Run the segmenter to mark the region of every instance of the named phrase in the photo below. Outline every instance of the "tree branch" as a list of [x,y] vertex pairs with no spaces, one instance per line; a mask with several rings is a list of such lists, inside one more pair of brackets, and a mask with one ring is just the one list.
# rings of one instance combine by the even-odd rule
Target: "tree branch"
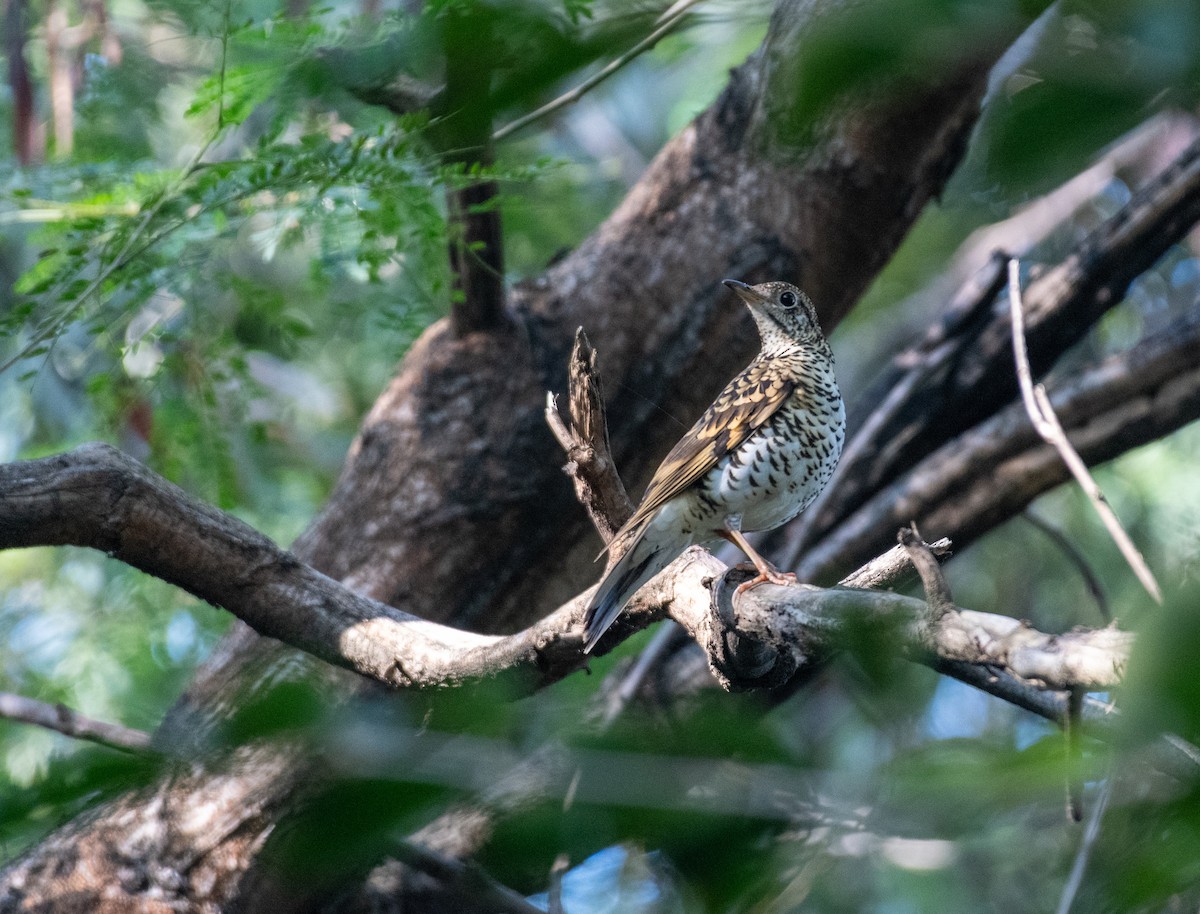
[[[445,66],[445,88],[439,99],[437,130],[448,161],[460,163],[469,179],[471,168],[494,165],[494,149],[490,138],[493,120],[492,83],[496,64],[491,13],[464,7],[449,6],[442,15],[440,33]],[[471,181],[461,186],[446,186],[450,265],[455,280],[449,321],[456,336],[492,331],[506,326],[503,242],[497,183],[493,180]]]
[[583,329],[578,328],[568,370],[569,385],[570,427],[562,420],[553,394],[547,393],[546,421],[569,461],[564,470],[573,482],[577,498],[586,511],[604,542],[609,543],[634,510],[617,470],[611,453],[602,387],[594,350]]
[[[1040,439],[1019,402],[949,442],[881,490],[794,562],[805,580],[829,579],[840,568],[871,556],[882,539],[913,516],[920,517],[926,531],[952,537],[959,549],[1026,507],[1038,495],[1071,478],[1057,453]],[[1080,456],[1093,465],[1163,436],[1200,417],[1200,309],[1196,309],[1136,345],[1053,384],[1050,400]]]
[[497,142],[550,114],[575,103],[589,91],[644,52],[651,49],[682,22],[690,8],[700,0],[677,0],[656,19],[654,30],[628,50],[566,92],[530,113],[518,118],[496,130],[491,139]]
[[1082,550],[1073,543],[1063,531],[1043,518],[1032,510],[1026,509],[1021,515],[1024,520],[1040,531],[1058,547],[1065,557],[1078,571],[1089,593],[1095,601],[1100,614],[1106,622],[1112,622],[1113,616],[1107,597],[1097,575]]
[[51,704],[34,699],[0,691],[0,717],[49,729],[77,739],[86,740],[119,750],[133,752],[147,752],[151,747],[151,736],[143,731],[90,718],[62,704]]
[[[710,657],[722,649],[711,647],[734,631],[740,642],[750,644],[751,663],[739,662],[740,669],[755,668],[763,672],[735,681],[727,678],[727,688],[763,683],[772,688],[807,664],[837,649],[846,632],[858,622],[891,632],[899,652],[926,665],[950,660],[1006,670],[1017,678],[1053,690],[1078,685],[1093,691],[1109,689],[1120,683],[1134,636],[1112,628],[1073,631],[1059,635],[1044,634],[1015,618],[945,606],[940,617],[930,613],[925,601],[889,592],[815,588],[805,585],[761,585],[730,601],[731,574],[713,578],[711,605],[700,611],[693,600],[676,599],[669,612],[710,647]],[[733,625],[714,627],[714,618],[729,618]]]
[[[560,678],[584,666],[579,629],[586,592],[529,628],[510,636],[480,635],[423,620],[356,594],[307,566],[241,522],[199,502],[112,447],[91,444],[61,456],[0,466],[0,547],[63,544],[92,546],[229,610],[261,633],[390,685],[416,687],[452,685],[509,671],[520,674],[529,689]],[[795,669],[814,648],[829,650],[852,618],[869,618],[903,627],[903,649],[924,659],[960,660],[1009,668],[1015,675],[1057,688],[1075,684],[1107,689],[1118,682],[1127,635],[1109,630],[1049,636],[1024,628],[1016,620],[979,613],[949,613],[936,629],[923,629],[913,616],[925,616],[923,602],[887,593],[851,590],[815,591],[806,587],[754,588],[732,605],[708,598],[720,592],[727,568],[709,554],[693,548],[635,597],[623,617],[625,635],[669,614],[711,651],[727,652],[722,640],[731,632],[753,639],[762,631],[782,632],[778,652]],[[725,677],[731,687],[760,687],[759,676],[744,682]],[[728,627],[714,620],[734,619]]]
[[[881,379],[864,393],[861,402],[882,405],[861,423],[862,431],[849,441],[838,472],[820,510],[809,515],[803,538],[787,546],[794,556],[842,527],[890,482],[1014,398],[1019,391],[1011,367],[1011,325],[1008,309],[992,302],[1004,282],[1003,265],[994,259],[955,298],[942,320],[920,345],[899,355]],[[1129,284],[1190,230],[1200,216],[1200,139],[1193,141],[1173,163],[1136,192],[1127,204],[1090,234],[1061,263],[1032,279],[1024,293],[1031,367],[1035,376],[1042,373],[1107,311],[1121,301]],[[873,548],[878,548],[899,523],[881,525]],[[951,537],[961,546],[963,537],[954,532]]]
[[1019,261],[1015,258],[1009,261],[1009,293],[1013,346],[1022,401],[1035,429],[1044,440],[1056,449],[1101,518],[1106,528],[1134,573],[1156,603],[1162,604],[1161,591],[1156,579],[1123,527],[1081,458],[1072,446],[1057,417],[1042,385],[1034,385],[1026,347],[1019,274]]

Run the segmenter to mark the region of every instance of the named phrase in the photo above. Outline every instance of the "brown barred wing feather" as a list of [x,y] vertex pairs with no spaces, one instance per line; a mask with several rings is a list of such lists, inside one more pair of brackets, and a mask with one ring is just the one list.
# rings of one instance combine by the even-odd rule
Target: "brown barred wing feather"
[[763,426],[786,401],[796,387],[796,381],[780,371],[778,365],[766,360],[756,360],[730,382],[704,414],[673,448],[656,471],[637,510],[618,534],[618,538],[631,534],[642,526],[665,503],[678,496],[716,467],[720,460],[743,443],[754,431]]

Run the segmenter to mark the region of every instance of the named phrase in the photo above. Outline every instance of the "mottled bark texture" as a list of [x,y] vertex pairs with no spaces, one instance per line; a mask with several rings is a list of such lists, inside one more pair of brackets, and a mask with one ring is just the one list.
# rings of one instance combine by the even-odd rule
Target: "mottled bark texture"
[[[428,329],[366,419],[328,506],[293,547],[298,557],[367,595],[436,619],[485,630],[514,630],[590,582],[597,544],[560,468],[562,457],[542,418],[546,389],[564,390],[566,360],[576,326],[583,325],[601,352],[600,367],[609,383],[613,450],[628,480],[642,479],[679,433],[668,412],[687,425],[755,349],[750,322],[718,283],[726,275],[752,282],[785,276],[809,291],[828,330],[846,313],[958,161],[979,109],[989,69],[1029,20],[1003,20],[916,75],[825,108],[796,132],[780,131],[777,116],[798,106],[801,93],[791,65],[837,5],[781,0],[764,47],[738,69],[717,101],[664,148],[615,213],[580,247],[540,276],[512,290],[506,320],[494,330],[458,333],[445,321]],[[280,745],[194,763],[142,792],[120,798],[67,825],[6,870],[0,907],[6,910],[281,910],[315,901],[294,895],[263,871],[246,876],[265,841],[313,780],[315,769],[303,753]],[[238,625],[207,661],[159,737],[199,753],[207,727],[226,716],[259,683],[277,680],[290,666],[321,666]],[[358,676],[325,667],[330,691],[362,688]]]

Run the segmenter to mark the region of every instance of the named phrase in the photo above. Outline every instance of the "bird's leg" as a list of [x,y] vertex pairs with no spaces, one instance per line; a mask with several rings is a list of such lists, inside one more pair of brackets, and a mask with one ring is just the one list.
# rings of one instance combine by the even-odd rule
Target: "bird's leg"
[[793,584],[797,582],[797,576],[793,573],[780,571],[758,553],[738,530],[723,530],[720,535],[743,551],[752,562],[758,573],[756,577],[742,583],[735,590],[736,596],[753,587],[765,582],[781,585]]

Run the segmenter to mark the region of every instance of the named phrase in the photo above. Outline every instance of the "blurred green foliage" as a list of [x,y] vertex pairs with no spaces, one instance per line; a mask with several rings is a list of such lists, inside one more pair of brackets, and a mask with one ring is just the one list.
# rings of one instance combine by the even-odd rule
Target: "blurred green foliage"
[[[0,361],[18,360],[0,376],[0,460],[36,456],[102,437],[285,543],[299,534],[327,494],[357,424],[418,332],[447,310],[445,189],[489,177],[499,181],[510,280],[533,274],[596,228],[667,138],[709,103],[765,32],[767,2],[701,2],[683,28],[566,111],[504,141],[486,165],[455,145],[535,108],[645,35],[663,3],[448,0],[370,18],[348,1],[285,16],[275,3],[112,0],[120,60],[91,47],[81,59],[73,151],[39,166],[6,168],[0,188]],[[517,762],[550,741],[562,747],[549,792],[502,821],[482,860],[490,872],[526,892],[542,891],[557,853],[577,864],[562,881],[568,911],[1048,911],[1059,896],[1081,839],[1061,813],[1067,767],[1058,732],[1022,712],[894,658],[885,633],[870,631],[794,699],[770,709],[759,696],[703,696],[667,712],[630,709],[602,736],[588,726],[598,678],[578,676],[520,702],[504,683],[332,709],[320,684],[292,680],[246,706],[218,736],[232,746],[263,738],[309,739],[331,770],[324,790],[269,850],[274,864],[295,881],[334,886],[454,801],[502,783]],[[1063,3],[1044,16],[1000,70],[966,161],[833,341],[849,398],[940,302],[924,292],[971,230],[999,219],[1078,172],[1106,145],[1154,112],[1197,102],[1200,14],[1185,1]],[[1157,771],[1145,759],[1162,728],[1197,738],[1195,584],[1200,568],[1200,430],[1193,428],[1118,460],[1098,473],[1102,486],[1169,591],[1168,607],[1154,613],[1080,494],[1064,488],[1035,506],[1089,554],[1122,624],[1143,626],[1116,750],[1088,742],[1081,764],[1089,811],[1110,772],[1121,772],[1075,909],[1136,911],[1196,907],[1197,787]],[[0,687],[152,730],[227,623],[220,613],[99,555],[68,549],[0,552]],[[845,93],[914,74],[1024,5],[912,0],[863,6],[810,38],[794,69],[804,88],[791,128],[800,135]],[[33,728],[0,723],[0,852],[7,858],[89,805],[149,780],[161,763],[87,747]],[[955,558],[947,574],[962,605],[1026,617],[1045,630],[1100,624],[1075,567],[1032,526],[1017,519]],[[1128,346],[1197,302],[1200,273],[1192,246],[1167,256],[1062,367]],[[1048,262],[1129,196],[1120,176],[1033,254]],[[486,97],[455,83],[425,111],[395,115],[374,102],[418,96],[455,67],[489,74]],[[26,47],[43,110],[47,102],[45,37],[35,29]],[[646,643],[647,634],[593,667],[604,676]],[[0,139],[10,143],[12,97],[0,98]]]

